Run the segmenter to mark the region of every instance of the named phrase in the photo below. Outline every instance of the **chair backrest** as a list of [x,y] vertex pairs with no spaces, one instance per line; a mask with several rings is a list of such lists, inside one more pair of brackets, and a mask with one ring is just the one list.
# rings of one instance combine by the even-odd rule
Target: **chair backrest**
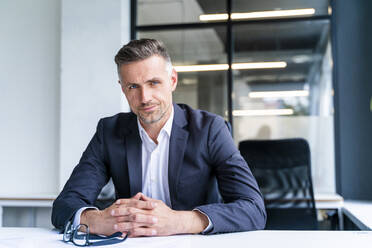
[[311,173],[311,163],[309,146],[306,140],[298,138],[294,139],[270,140],[247,140],[239,143],[239,150],[249,165],[257,181],[264,198],[268,217],[267,220],[267,229],[317,229],[317,224],[316,213]]

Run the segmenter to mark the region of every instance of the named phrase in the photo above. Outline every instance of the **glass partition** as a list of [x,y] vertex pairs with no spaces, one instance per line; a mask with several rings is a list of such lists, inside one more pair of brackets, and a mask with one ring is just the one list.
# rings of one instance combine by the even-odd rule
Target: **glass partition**
[[[173,64],[178,72],[178,84],[173,96],[174,102],[187,104],[194,108],[203,109],[217,114],[227,118],[227,68],[220,70],[209,70],[212,65],[227,65],[227,59],[225,49],[226,34],[225,27],[215,27],[213,28],[182,30],[150,31],[137,33],[139,38],[155,38],[163,41],[168,49]],[[204,68],[199,69],[195,66],[204,66]]]

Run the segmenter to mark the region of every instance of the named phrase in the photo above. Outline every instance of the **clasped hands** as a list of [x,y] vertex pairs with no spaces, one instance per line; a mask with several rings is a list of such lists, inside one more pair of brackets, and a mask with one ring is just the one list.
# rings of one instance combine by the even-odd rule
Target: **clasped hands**
[[129,233],[129,237],[148,236],[164,236],[185,233],[199,233],[205,229],[208,224],[208,220],[206,216],[198,211],[176,211],[171,209],[163,202],[146,196],[142,193],[137,193],[134,197],[127,199],[119,199],[109,207],[103,210],[88,209],[83,212],[81,216],[81,224],[87,224],[90,228],[91,233],[106,235],[110,235],[116,232],[122,232],[124,235]]

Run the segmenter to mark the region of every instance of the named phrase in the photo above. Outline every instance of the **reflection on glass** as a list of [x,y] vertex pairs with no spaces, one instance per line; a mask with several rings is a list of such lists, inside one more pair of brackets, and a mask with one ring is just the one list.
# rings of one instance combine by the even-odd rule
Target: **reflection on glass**
[[282,23],[278,22],[270,24],[249,24],[235,25],[233,30],[235,51],[233,63],[243,63],[261,61],[281,61],[286,62],[287,67],[266,69],[246,70],[233,70],[234,89],[233,96],[234,140],[238,143],[243,140],[254,139],[276,139],[300,137],[305,138],[310,144],[312,159],[312,173],[315,191],[331,193],[335,191],[334,171],[333,107],[331,46],[329,36],[329,21],[299,21]]
[[176,0],[178,1],[170,0],[138,0],[137,8],[138,10],[137,17],[137,24],[140,25],[168,24],[185,23],[189,23],[202,22],[199,17],[205,14],[211,14],[226,13],[226,1],[196,0]]
[[[280,61],[286,65],[282,67],[270,67],[253,70],[234,70],[234,112],[239,114],[242,118],[245,111],[250,117],[254,114],[253,110],[261,115],[278,115],[299,116],[318,115],[320,110],[325,110],[317,99],[326,91],[320,91],[320,85],[327,85],[328,99],[331,88],[331,79],[323,77],[324,84],[319,81],[323,74],[321,69],[323,65],[330,67],[330,57],[324,55],[329,45],[328,41],[329,25],[328,21],[300,21],[302,22],[289,23],[261,24],[241,25],[234,27],[235,43],[235,52],[233,65],[249,61]],[[333,108],[328,100],[328,116]],[[284,111],[273,111],[280,108]],[[327,62],[323,63],[326,58]]]
[[[202,65],[206,66],[216,64],[223,64],[227,65],[227,56],[225,52],[226,39],[225,34],[225,28],[221,27],[216,28],[167,31],[139,32],[138,35],[139,38],[153,38],[162,40],[165,44],[171,57],[173,66],[181,68],[177,66]],[[227,74],[226,70],[215,71],[203,70],[178,70],[178,83],[177,88],[173,95],[174,102],[187,104],[194,108],[205,110],[212,112],[227,118]]]

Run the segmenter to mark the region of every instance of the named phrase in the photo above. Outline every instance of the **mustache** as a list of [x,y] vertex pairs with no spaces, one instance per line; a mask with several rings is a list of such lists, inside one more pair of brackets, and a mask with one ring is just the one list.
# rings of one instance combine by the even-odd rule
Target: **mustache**
[[159,105],[158,103],[150,102],[146,103],[142,103],[140,106],[140,109],[151,107]]

